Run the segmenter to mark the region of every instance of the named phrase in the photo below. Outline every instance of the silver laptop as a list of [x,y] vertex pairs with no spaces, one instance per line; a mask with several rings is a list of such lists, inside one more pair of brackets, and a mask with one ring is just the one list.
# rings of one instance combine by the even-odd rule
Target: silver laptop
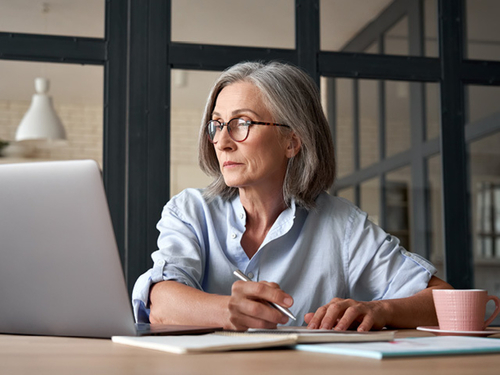
[[99,167],[93,160],[0,165],[0,333],[92,337],[110,337],[114,335],[124,335],[195,332],[202,333],[215,330],[209,327],[156,327],[151,333],[149,325],[135,326],[134,320],[111,222]]

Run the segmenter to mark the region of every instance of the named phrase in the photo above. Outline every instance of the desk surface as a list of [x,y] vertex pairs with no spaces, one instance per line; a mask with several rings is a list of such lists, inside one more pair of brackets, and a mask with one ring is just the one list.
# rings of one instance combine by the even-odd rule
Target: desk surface
[[[105,339],[91,339],[31,336],[0,335],[0,374],[104,374],[249,374],[253,375],[265,373],[293,375],[294,374],[327,374],[348,372],[350,375],[355,374],[435,374],[443,375],[480,374],[500,374],[500,354],[387,359],[381,360],[279,349],[186,355],[179,355],[117,344]],[[427,333],[413,330],[402,330],[397,333],[396,337],[425,336],[433,336]]]

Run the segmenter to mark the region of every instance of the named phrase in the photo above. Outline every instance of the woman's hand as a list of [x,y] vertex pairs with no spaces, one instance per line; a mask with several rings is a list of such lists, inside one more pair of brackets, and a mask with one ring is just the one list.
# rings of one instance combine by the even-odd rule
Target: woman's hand
[[257,282],[251,282],[237,281],[233,283],[230,299],[228,304],[230,327],[224,327],[236,330],[245,330],[248,328],[276,328],[277,324],[285,324],[289,319],[279,311],[271,306],[268,302],[272,302],[287,308],[293,305],[293,300],[291,296],[281,290],[278,284],[263,281]]
[[368,331],[372,329],[377,330],[381,329],[387,324],[389,313],[383,301],[379,301],[361,302],[349,299],[334,298],[327,304],[317,309],[316,313],[309,313],[305,315],[305,321],[310,329],[333,329],[343,331],[356,326],[358,331]]

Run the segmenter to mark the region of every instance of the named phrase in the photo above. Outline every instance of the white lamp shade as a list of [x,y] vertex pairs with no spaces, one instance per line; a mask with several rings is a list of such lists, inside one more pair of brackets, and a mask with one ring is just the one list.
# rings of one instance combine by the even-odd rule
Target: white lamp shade
[[33,95],[31,106],[26,113],[17,129],[15,137],[16,141],[41,139],[53,140],[58,139],[66,139],[66,132],[60,119],[54,109],[52,102],[52,98],[45,93],[48,91],[48,80],[43,78],[37,78],[34,83],[38,93]]

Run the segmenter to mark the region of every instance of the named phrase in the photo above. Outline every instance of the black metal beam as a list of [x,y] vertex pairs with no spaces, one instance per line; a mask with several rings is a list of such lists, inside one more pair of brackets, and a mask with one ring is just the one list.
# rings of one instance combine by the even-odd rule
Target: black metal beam
[[255,47],[243,47],[212,45],[208,45],[181,43],[170,43],[168,47],[169,63],[170,67],[174,69],[187,69],[221,71],[233,65],[242,61],[264,61],[275,60],[297,64],[297,56],[294,50],[288,49],[259,48]]
[[489,61],[469,60],[465,60],[460,66],[460,70],[459,74],[463,82],[469,84],[479,84],[496,85],[500,85],[500,61]]
[[[158,234],[156,225],[160,218],[162,209],[170,198],[170,159],[171,143],[170,120],[171,102],[170,98],[171,92],[171,70],[168,63],[169,58],[166,46],[171,38],[171,0],[160,1],[150,0],[149,18],[148,73],[148,113],[147,136],[147,165],[143,166],[147,169],[147,189],[145,193],[147,197],[146,216],[146,237],[143,246],[137,250],[148,265],[152,266],[151,253],[157,249],[157,242]],[[129,267],[131,282],[135,282],[136,278],[146,270],[144,269]]]
[[126,141],[127,137],[126,114],[127,99],[126,94],[127,80],[127,2],[120,0],[111,0],[106,2],[106,54],[107,58],[104,68],[103,143],[103,179],[106,190],[109,207],[121,260],[125,272],[127,261],[127,253],[126,203]]
[[0,59],[4,59],[28,61],[37,61],[61,63],[68,63],[89,64],[102,65],[105,61],[105,39],[43,35],[0,32]]
[[170,40],[171,3],[167,0],[157,1],[129,0],[129,63],[127,75],[128,82],[127,95],[127,157],[126,161],[127,175],[126,183],[127,189],[126,221],[127,225],[127,256],[126,271],[129,290],[131,290],[138,276],[151,266],[150,254],[157,249],[156,242],[157,238],[156,225],[161,215],[162,206],[169,200],[170,168],[170,73],[168,66],[168,55],[167,46]]
[[379,55],[359,53],[331,52],[321,52],[319,55],[319,74],[324,76],[354,78],[365,78],[395,80],[418,81],[439,81],[441,73],[439,59],[435,58],[397,56],[387,55]]
[[318,71],[318,55],[320,48],[320,29],[319,0],[295,0],[295,34],[297,57],[297,64],[310,75],[319,87],[320,75]]
[[470,288],[474,285],[473,276],[473,263],[471,245],[468,185],[466,148],[465,140],[463,86],[460,80],[460,67],[463,56],[463,30],[464,6],[462,0],[439,0],[439,11],[440,49],[442,75],[441,88],[441,146],[443,189],[444,238],[445,246],[445,269],[447,281],[456,288]]
[[138,275],[148,269],[148,260],[143,254],[147,236],[147,204],[148,172],[147,168],[148,160],[148,88],[149,84],[148,77],[149,37],[148,28],[150,1],[129,0],[128,55],[127,86],[127,136],[126,180],[127,196],[126,194],[127,256],[126,269],[127,283],[130,290]]

